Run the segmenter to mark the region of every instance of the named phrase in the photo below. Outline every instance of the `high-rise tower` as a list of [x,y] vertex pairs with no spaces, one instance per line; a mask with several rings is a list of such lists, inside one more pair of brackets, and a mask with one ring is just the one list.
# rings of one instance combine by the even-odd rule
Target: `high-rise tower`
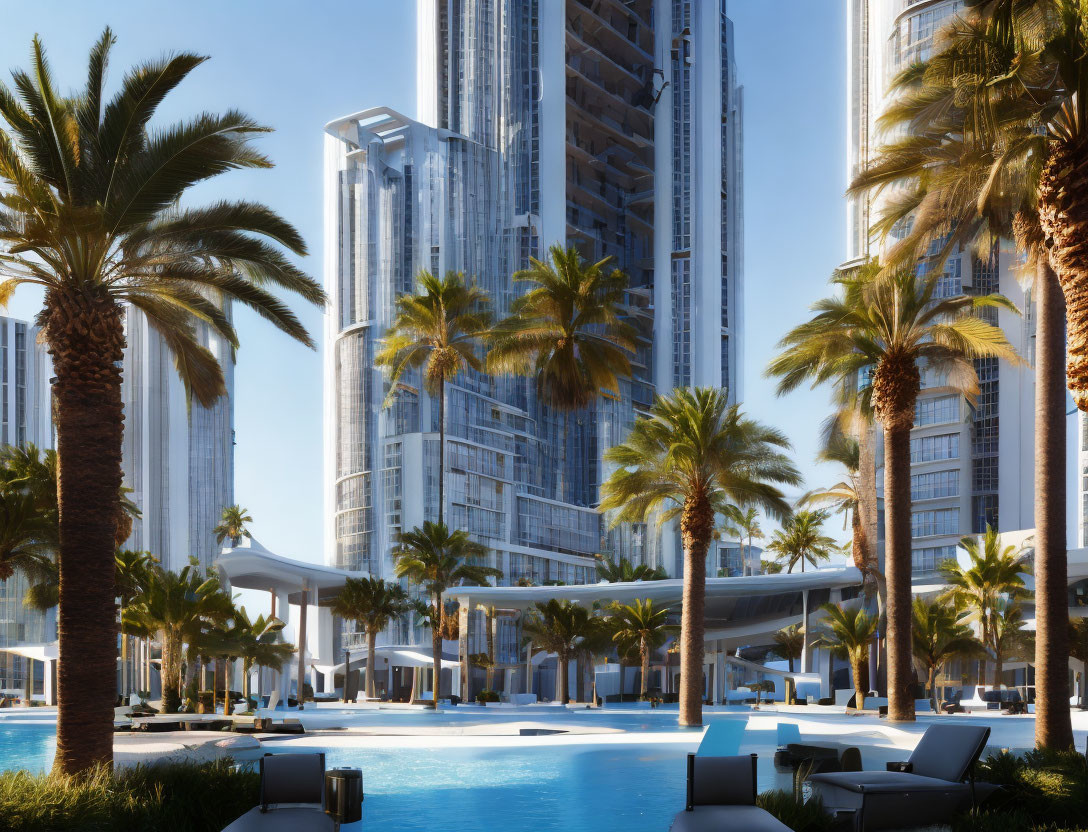
[[447,519],[489,545],[506,582],[593,581],[596,552],[676,569],[673,545],[641,524],[609,530],[595,509],[606,470],[602,453],[624,437],[638,412],[673,385],[722,384],[739,397],[741,317],[741,102],[724,3],[668,0],[419,0],[417,8],[417,119],[379,107],[338,119],[325,128],[325,279],[333,303],[327,320],[326,447],[327,560],[334,565],[391,575],[390,550],[396,532],[437,516],[437,404],[415,378],[402,385],[394,405],[383,411],[386,379],[373,365],[374,348],[392,319],[394,298],[413,289],[417,271],[461,270],[488,291],[500,315],[523,287],[510,277],[554,244],[575,245],[589,261],[608,257],[631,278],[624,312],[642,333],[631,380],[570,419],[568,448],[562,453],[563,415],[537,399],[531,380],[466,374],[447,386]]

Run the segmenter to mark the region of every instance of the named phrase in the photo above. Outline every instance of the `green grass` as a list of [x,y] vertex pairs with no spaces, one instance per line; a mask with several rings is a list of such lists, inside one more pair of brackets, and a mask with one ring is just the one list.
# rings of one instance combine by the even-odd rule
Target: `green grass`
[[82,780],[49,775],[34,776],[23,771],[0,773],[0,828],[7,832],[172,832],[216,832],[258,803],[259,774],[236,770],[229,760],[203,764],[163,764],[119,770],[112,774],[103,769]]

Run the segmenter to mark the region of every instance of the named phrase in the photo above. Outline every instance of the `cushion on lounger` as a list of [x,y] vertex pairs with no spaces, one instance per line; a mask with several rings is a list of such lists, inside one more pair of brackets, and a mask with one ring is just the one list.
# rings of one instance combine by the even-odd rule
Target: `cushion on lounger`
[[755,801],[755,755],[711,757],[688,756],[689,775],[689,805],[694,806],[721,805],[752,805]]
[[792,832],[789,828],[763,809],[747,805],[736,806],[697,806],[693,811],[682,811],[677,814],[671,827],[671,832]]
[[811,783],[838,787],[856,793],[915,792],[961,790],[969,790],[969,785],[920,775],[914,773],[879,771],[862,771],[860,772],[840,772],[813,774],[808,779]]
[[325,758],[323,753],[265,755],[260,760],[260,774],[261,802],[264,807],[269,804],[322,803],[324,790]]
[[909,758],[913,773],[938,779],[959,782],[965,778],[972,764],[977,761],[984,748],[991,728],[983,726],[939,724],[928,728]]

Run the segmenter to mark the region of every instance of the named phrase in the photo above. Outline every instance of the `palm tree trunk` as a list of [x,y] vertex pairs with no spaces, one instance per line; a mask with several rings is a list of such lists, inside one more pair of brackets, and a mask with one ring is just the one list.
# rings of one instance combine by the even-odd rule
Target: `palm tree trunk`
[[121,635],[121,673],[122,677],[121,684],[121,693],[123,698],[122,705],[127,705],[127,701],[129,690],[128,641],[123,627],[122,627],[120,631]]
[[488,611],[486,625],[486,632],[488,665],[486,669],[486,686],[488,690],[494,690],[495,648],[495,635],[496,617],[493,608]]
[[565,653],[560,653],[557,655],[558,663],[557,667],[559,700],[560,704],[566,704],[569,698],[569,670],[570,656]]
[[566,472],[567,456],[567,447],[569,439],[569,427],[570,411],[564,408],[562,423],[562,440],[560,444],[560,463],[558,475],[557,492],[557,499],[561,502],[569,502],[566,498],[567,484]]
[[1065,305],[1055,273],[1045,261],[1037,267],[1035,286],[1037,312],[1036,331],[1035,512],[1035,591],[1036,625],[1035,683],[1036,699],[1035,741],[1038,748],[1072,748],[1073,740],[1068,703],[1068,626],[1066,520],[1066,465],[1065,396],[1062,367],[1065,348]]
[[855,706],[857,710],[863,710],[864,706],[866,690],[863,684],[862,671],[862,663],[859,657],[851,655],[851,668],[855,685]]
[[250,677],[251,665],[247,660],[243,660],[242,692],[243,697],[246,701],[248,710],[249,705],[250,683]]
[[[438,518],[439,525],[444,523],[444,492],[445,470],[445,433],[446,429],[445,418],[445,401],[446,397],[444,376],[439,379],[439,424],[440,442],[439,465],[439,495]],[[434,686],[435,690],[435,705],[437,708],[438,678],[436,674]]]
[[167,712],[175,711],[180,703],[181,643],[179,635],[168,630],[164,630],[162,640],[162,652],[161,669],[163,709]]
[[435,611],[432,617],[433,682],[431,707],[437,710],[440,694],[442,643],[443,620],[445,615],[440,595],[436,595],[434,599]]
[[640,638],[640,647],[641,669],[642,676],[640,690],[640,698],[645,700],[647,696],[650,667],[650,649],[647,637],[644,633]]
[[927,680],[929,692],[930,693],[931,705],[935,713],[939,712],[935,685],[936,673],[936,667],[931,665],[928,670],[928,676]]
[[116,622],[114,557],[118,493],[122,483],[122,437],[124,420],[121,395],[121,364],[125,342],[120,307],[107,296],[86,295],[70,297],[52,291],[47,294],[42,314],[44,334],[53,360],[53,411],[58,455],[59,563],[60,578],[58,620],[59,647],[57,744],[53,770],[61,774],[79,774],[97,764],[112,764],[113,743],[112,718],[116,695]]
[[685,501],[681,518],[681,535],[684,552],[684,573],[681,630],[681,669],[679,722],[680,726],[697,726],[702,724],[705,605],[706,557],[713,530],[713,512],[706,494],[700,494]]
[[910,417],[895,419],[893,424],[884,428],[885,446],[885,499],[886,545],[885,568],[887,587],[888,717],[890,721],[915,721],[914,704],[910,689],[912,683],[911,538],[910,463],[910,432],[913,416],[913,402]]
[[375,693],[374,667],[375,661],[376,637],[377,633],[372,626],[367,625],[367,648],[368,652],[367,665],[365,679],[365,697],[374,699]]

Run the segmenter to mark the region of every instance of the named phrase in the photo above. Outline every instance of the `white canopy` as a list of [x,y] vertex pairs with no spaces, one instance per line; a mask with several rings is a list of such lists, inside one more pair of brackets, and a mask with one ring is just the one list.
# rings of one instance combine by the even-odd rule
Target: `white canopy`
[[[424,648],[412,645],[406,646],[389,646],[379,647],[375,649],[376,668],[386,668],[391,665],[397,667],[412,667],[431,668],[433,664],[433,655]],[[345,662],[334,665],[324,665],[314,664],[313,667],[321,673],[343,673],[345,668]],[[353,668],[365,668],[367,654],[365,649],[352,653],[351,662]],[[459,668],[460,664],[455,657],[444,654],[440,662],[443,668]]]
[[10,653],[38,661],[57,660],[59,655],[58,645],[55,641],[50,643],[45,643],[12,645],[0,647],[0,651]]

